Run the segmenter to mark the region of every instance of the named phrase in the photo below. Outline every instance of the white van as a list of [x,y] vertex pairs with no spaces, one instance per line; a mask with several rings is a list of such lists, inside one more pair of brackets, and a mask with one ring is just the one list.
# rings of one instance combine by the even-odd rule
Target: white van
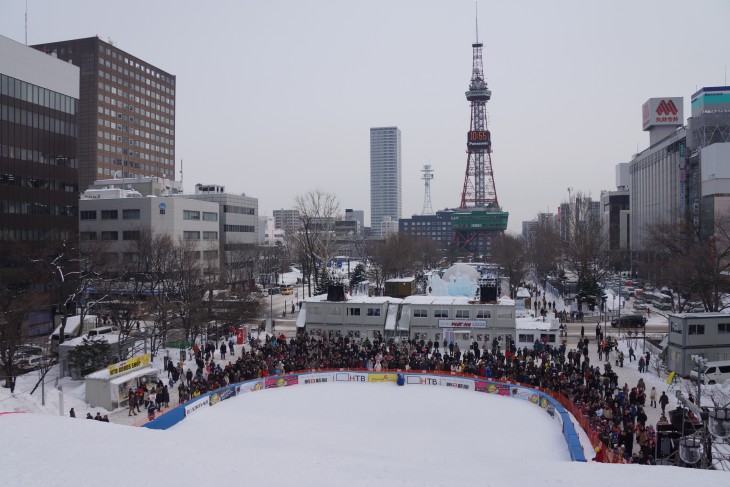
[[116,327],[112,326],[105,326],[94,328],[88,331],[87,336],[91,337],[101,335],[113,333],[116,333],[120,330]]
[[[81,317],[77,315],[67,317],[66,325],[64,329],[64,341],[65,341],[75,338],[86,331],[94,328],[97,324],[97,319],[96,315],[85,315],[82,325],[81,321]],[[54,331],[49,338],[50,348],[51,353],[56,354],[58,353],[58,347],[60,340],[60,325]]]
[[[724,360],[726,361],[707,362],[702,377],[703,383],[710,384],[722,384],[725,380],[730,379],[730,360]],[[691,369],[690,376],[693,380],[697,380],[697,369]]]

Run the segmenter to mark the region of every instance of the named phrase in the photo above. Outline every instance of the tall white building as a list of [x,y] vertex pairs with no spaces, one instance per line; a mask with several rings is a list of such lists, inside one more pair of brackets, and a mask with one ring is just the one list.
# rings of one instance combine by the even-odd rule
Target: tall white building
[[378,232],[385,217],[389,217],[397,222],[402,216],[401,133],[397,127],[378,127],[370,129],[370,171],[371,193],[371,208],[370,223],[374,232]]

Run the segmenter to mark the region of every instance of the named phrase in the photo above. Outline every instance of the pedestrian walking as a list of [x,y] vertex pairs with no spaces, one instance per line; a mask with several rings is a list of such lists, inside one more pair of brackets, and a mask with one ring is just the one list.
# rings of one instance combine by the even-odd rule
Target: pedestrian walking
[[663,391],[659,399],[659,403],[661,407],[662,411],[662,415],[666,414],[665,413],[665,409],[668,404],[669,400],[667,395],[665,391]]
[[642,355],[639,359],[638,364],[638,369],[639,373],[643,373],[645,370],[645,363],[644,358]]
[[227,351],[227,347],[225,343],[226,342],[223,342],[220,347],[221,360],[224,360]]
[[633,359],[637,359],[636,358],[633,347],[631,345],[629,348],[629,358],[631,363]]

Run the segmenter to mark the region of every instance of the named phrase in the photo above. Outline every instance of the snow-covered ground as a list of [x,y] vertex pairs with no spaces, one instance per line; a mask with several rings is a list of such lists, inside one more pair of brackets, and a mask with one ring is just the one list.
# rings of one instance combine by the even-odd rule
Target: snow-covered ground
[[728,486],[726,473],[665,467],[571,463],[557,421],[526,401],[447,388],[416,386],[397,387],[392,383],[378,384],[334,383],[266,390],[237,397],[196,414],[165,432],[41,414],[0,414],[0,428],[7,447],[0,457],[0,485],[125,486],[141,482],[147,485],[202,485],[217,484],[325,486],[334,485],[362,486],[385,485],[413,486],[496,485],[507,487],[531,485],[558,486],[585,484],[597,487],[623,485],[678,485]]

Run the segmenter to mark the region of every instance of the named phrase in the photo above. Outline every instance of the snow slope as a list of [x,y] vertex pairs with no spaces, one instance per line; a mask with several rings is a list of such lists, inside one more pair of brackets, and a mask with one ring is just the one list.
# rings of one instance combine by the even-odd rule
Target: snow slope
[[196,413],[168,431],[159,431],[42,414],[0,414],[0,430],[8,447],[0,458],[0,485],[108,486],[149,485],[206,485],[231,482],[235,485],[362,486],[384,485],[412,486],[495,485],[513,487],[528,485],[559,486],[584,484],[593,486],[640,485],[677,485],[728,486],[728,474],[670,467],[571,463],[558,422],[527,401],[448,388],[410,385],[337,383],[290,387],[245,394]]

